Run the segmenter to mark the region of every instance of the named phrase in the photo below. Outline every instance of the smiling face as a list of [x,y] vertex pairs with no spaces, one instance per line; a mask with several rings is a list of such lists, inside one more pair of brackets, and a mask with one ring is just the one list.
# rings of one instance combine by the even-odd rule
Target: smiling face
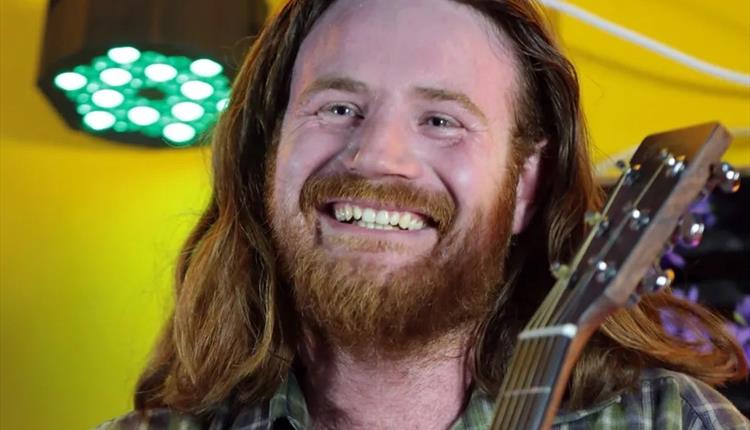
[[501,268],[511,231],[515,185],[512,144],[515,121],[513,104],[518,86],[514,55],[490,24],[470,8],[445,0],[339,0],[328,9],[301,45],[293,72],[289,100],[269,169],[268,209],[282,264],[295,289],[296,306],[306,322],[343,347],[356,349],[375,345],[386,351],[403,351],[482,318],[495,297],[503,276]]

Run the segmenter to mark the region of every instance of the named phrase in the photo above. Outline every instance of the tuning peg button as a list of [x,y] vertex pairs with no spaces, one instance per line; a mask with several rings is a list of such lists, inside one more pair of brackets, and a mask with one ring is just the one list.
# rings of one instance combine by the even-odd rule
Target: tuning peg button
[[674,272],[669,269],[664,270],[655,267],[651,269],[647,275],[642,280],[643,291],[646,293],[651,293],[659,291],[670,286],[674,279]]
[[677,240],[682,245],[689,248],[695,248],[701,243],[705,230],[705,224],[702,216],[698,215],[699,214],[688,213],[681,219],[677,228]]
[[669,155],[665,161],[667,168],[666,173],[668,177],[673,177],[677,176],[685,170],[684,158],[680,157],[676,157]]
[[642,229],[650,223],[650,218],[647,213],[636,208],[633,208],[630,212],[630,222],[629,224],[631,229],[635,231]]
[[640,300],[640,295],[636,293],[631,293],[633,294],[630,294],[624,306],[624,307],[629,308],[631,308],[637,305]]
[[734,193],[740,188],[740,173],[729,164],[730,163],[722,162],[712,168],[712,178],[717,181],[720,188],[727,193]]

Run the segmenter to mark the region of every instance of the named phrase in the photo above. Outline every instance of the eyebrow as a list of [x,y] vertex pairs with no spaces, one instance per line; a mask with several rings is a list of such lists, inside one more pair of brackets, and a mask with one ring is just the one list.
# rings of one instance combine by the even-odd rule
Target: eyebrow
[[315,80],[306,88],[305,88],[300,97],[301,100],[306,100],[313,94],[326,90],[336,90],[353,93],[365,93],[369,92],[369,89],[365,83],[350,78],[334,76],[327,76]]
[[442,101],[455,102],[461,105],[462,107],[476,116],[485,124],[488,122],[486,116],[478,106],[464,93],[437,88],[423,87],[416,87],[415,92],[421,97],[433,101]]

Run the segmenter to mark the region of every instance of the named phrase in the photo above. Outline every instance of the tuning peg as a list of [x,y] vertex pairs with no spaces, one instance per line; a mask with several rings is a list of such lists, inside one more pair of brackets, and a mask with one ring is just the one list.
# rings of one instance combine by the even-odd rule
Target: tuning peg
[[645,213],[637,208],[633,208],[630,212],[630,218],[631,220],[629,225],[632,230],[638,230],[648,225],[650,221],[650,217]]
[[659,291],[670,286],[673,281],[675,276],[673,271],[669,269],[664,270],[657,266],[653,266],[648,272],[641,282],[642,290],[646,293],[651,293]]
[[617,270],[615,266],[604,261],[605,260],[601,260],[596,263],[595,267],[596,271],[596,277],[597,281],[603,283],[607,282],[613,278],[617,274]]
[[684,158],[683,156],[676,157],[670,154],[665,160],[667,167],[666,173],[668,177],[672,177],[677,176],[685,169]]
[[676,240],[682,245],[689,248],[695,248],[701,243],[705,229],[705,223],[703,218],[700,214],[688,213],[682,217],[676,230]]
[[640,295],[636,293],[631,293],[628,298],[624,306],[626,308],[631,308],[637,305],[640,300]]
[[664,148],[660,152],[660,157],[667,168],[665,172],[668,177],[678,176],[685,168],[684,159],[686,158],[683,156],[676,156]]
[[631,185],[636,181],[637,173],[640,169],[640,164],[634,164],[632,165],[628,162],[624,160],[617,160],[615,163],[615,167],[620,171],[624,178],[624,184]]
[[586,224],[590,227],[597,227],[597,235],[601,235],[605,233],[609,227],[609,222],[606,217],[602,213],[595,211],[587,211],[584,216],[584,220]]
[[592,227],[594,226],[605,217],[599,212],[595,211],[587,211],[584,215],[584,220],[586,224]]
[[558,279],[568,278],[570,275],[570,268],[568,265],[562,264],[558,262],[553,262],[551,266],[550,265],[550,270],[554,278],[560,280]]
[[722,162],[712,167],[712,178],[717,181],[719,187],[724,191],[728,193],[734,193],[740,188],[740,175],[738,171],[732,167],[729,163]]

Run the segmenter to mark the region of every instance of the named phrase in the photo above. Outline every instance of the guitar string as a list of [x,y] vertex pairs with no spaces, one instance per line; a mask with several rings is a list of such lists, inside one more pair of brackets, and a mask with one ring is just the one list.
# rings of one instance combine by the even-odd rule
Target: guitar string
[[[501,387],[501,393],[511,393],[513,390],[522,388],[528,383],[529,377],[533,375],[528,367],[523,368],[523,370],[515,369],[528,362],[528,356],[534,357],[539,343],[539,339],[532,339],[521,345],[517,355],[515,354],[511,361],[511,365],[506,373],[514,371],[509,374],[513,376],[508,381],[508,386]],[[528,328],[534,328],[539,327],[540,322],[547,318],[554,310],[555,305],[564,291],[564,282],[558,281],[553,289],[553,294],[548,295],[544,302],[540,307],[541,312],[536,312],[534,320],[531,324],[527,325]],[[511,412],[511,419],[523,409],[516,406],[520,398],[525,396],[506,396],[501,394],[498,400],[504,397],[504,401],[500,402],[501,412],[506,413],[509,409]]]
[[[530,340],[531,346],[525,343],[520,346],[521,350],[513,356],[510,367],[506,373],[512,375],[501,388],[500,393],[511,392],[510,388],[519,389],[526,385],[529,376],[534,380],[535,373],[529,373],[530,369],[525,368],[521,371],[514,369],[528,360],[528,354],[533,358],[539,343],[548,343],[546,339],[542,342],[536,339]],[[532,329],[544,326],[551,319],[550,312],[556,308],[568,282],[568,278],[562,278],[556,282],[552,290],[540,307],[541,312],[537,311],[524,329]],[[496,416],[503,416],[509,408],[512,412],[511,422],[515,422],[515,415],[525,408],[516,406],[519,396],[511,396],[504,401],[500,401],[505,396],[501,394],[498,398],[496,408],[500,413],[496,412]],[[581,249],[576,255],[571,263],[570,272],[578,266],[586,250],[596,236],[596,230],[592,229],[588,235]],[[607,213],[611,204],[618,196],[625,179],[623,175],[619,180],[603,213]],[[525,384],[519,384],[519,379],[523,380]]]
[[[600,250],[595,261],[600,261],[605,255],[611,251],[622,231],[631,219],[631,218],[625,215],[614,230],[614,234],[611,234]],[[651,187],[653,183],[663,170],[665,165],[664,163],[661,163],[649,179],[647,184],[633,202],[632,207],[637,208],[646,193]],[[564,321],[562,313],[563,309],[568,309],[571,302],[580,298],[575,294],[571,294],[563,298],[564,305],[558,309],[551,321],[558,324]],[[576,284],[572,291],[580,291],[580,285],[584,285],[588,284],[595,273],[594,268],[590,268],[586,272]],[[519,422],[513,421],[513,426],[507,428],[527,428],[525,427],[519,427]]]
[[[551,338],[541,338],[533,339],[530,348],[530,357],[547,357],[549,354],[549,350],[555,346]],[[532,367],[531,371],[524,372],[528,375],[524,379],[521,386],[531,390],[535,387],[540,387],[540,379],[543,379],[544,373],[542,369],[534,369],[531,365],[526,368]],[[523,422],[528,420],[528,414],[533,413],[528,407],[516,407],[512,415],[511,422]],[[555,298],[558,303],[561,296],[564,292],[564,288],[561,288],[559,293]],[[547,313],[550,314],[554,311],[554,306],[550,306]],[[530,400],[524,396],[524,402]],[[540,395],[547,395],[543,390]],[[544,319],[550,318],[546,315]],[[526,360],[527,363],[531,360]]]
[[[606,242],[601,247],[599,252],[593,260],[596,261],[601,261],[606,254],[611,250],[627,223],[633,219],[628,216],[624,216],[613,230],[614,234],[610,234]],[[586,278],[586,283],[590,282],[591,277],[595,274],[591,267],[586,273],[575,285],[570,291],[574,292],[565,298],[565,304],[559,308],[553,318],[556,323],[562,322],[562,311],[569,307],[570,302],[578,298],[575,293],[580,290],[580,286]],[[637,208],[646,193],[651,187],[656,179],[661,173],[664,167],[664,163],[660,163],[638,196],[634,200],[631,205],[632,208]]]
[[[557,307],[565,289],[562,288],[552,296],[555,296],[553,300],[543,302],[542,306],[550,306],[543,312],[536,312],[530,323],[526,328],[529,329],[547,325],[548,326],[550,321],[560,317],[559,312],[550,316],[549,310]],[[496,405],[496,409],[504,412],[511,407],[513,411],[511,419],[511,423],[517,423],[518,419],[519,410],[529,409],[523,407],[528,400],[525,396],[511,396],[511,401],[501,402],[500,401],[508,391],[504,383],[499,397],[497,398],[500,405]],[[529,353],[533,357],[541,342],[543,350],[549,348],[549,339],[538,340],[533,338],[530,347],[531,351],[523,347],[518,356],[513,357],[510,370],[517,367],[516,358],[525,358]],[[596,235],[596,229],[602,221],[600,221],[590,233],[587,238],[581,250],[576,256],[571,264],[571,269],[577,267],[585,253],[585,251],[593,240]],[[623,175],[618,182],[602,213],[606,215],[618,197],[624,183],[625,175]],[[663,162],[652,176],[644,189],[636,199],[636,206],[661,172],[664,166]],[[532,369],[533,374],[529,375],[528,370],[522,373],[524,382],[528,383],[529,376],[532,380],[538,380],[538,378],[543,376],[536,373],[536,369]],[[512,377],[510,387],[517,387],[519,377]],[[626,217],[617,228],[618,232],[621,231],[628,219]],[[609,250],[613,244],[613,238],[611,238],[605,245]],[[574,295],[570,295],[564,299],[566,303],[570,303]],[[519,401],[516,397],[523,397],[521,406],[515,405]],[[499,425],[498,417],[504,416],[496,412],[495,420]],[[517,375],[521,372],[514,372],[513,375]],[[495,423],[492,428],[497,428]],[[523,363],[523,359],[518,362]],[[510,428],[516,428],[512,426]]]
[[[614,231],[608,238],[604,245],[600,250],[595,261],[599,261],[611,251],[622,231],[632,218],[625,216],[618,224]],[[663,171],[665,165],[662,161],[656,169],[632,204],[632,208],[637,208],[645,195],[651,188],[654,182]],[[573,300],[579,297],[575,294],[570,294],[563,298],[564,305],[559,309],[548,323],[554,321],[554,324],[559,324],[565,321],[562,317],[562,309],[569,309],[569,305]],[[580,285],[585,285],[589,283],[595,272],[591,267],[586,273],[576,284],[572,291],[580,291]],[[518,428],[518,422],[514,422],[513,428]],[[616,196],[609,200],[614,201]],[[585,283],[583,282],[585,278],[588,278]]]
[[[579,291],[582,285],[589,283],[595,272],[593,268],[589,268],[581,278],[571,290],[571,294],[565,297],[563,306],[558,309],[552,320],[556,323],[563,321],[563,311],[569,308],[571,302],[580,298],[574,293]],[[599,252],[594,259],[594,261],[601,261],[605,255],[609,253],[628,222],[633,219],[626,215],[613,230],[614,234],[610,234],[604,245],[600,248]],[[665,165],[661,163],[653,174],[644,188],[633,202],[632,207],[636,209],[647,191],[650,189],[654,181],[661,173]]]

